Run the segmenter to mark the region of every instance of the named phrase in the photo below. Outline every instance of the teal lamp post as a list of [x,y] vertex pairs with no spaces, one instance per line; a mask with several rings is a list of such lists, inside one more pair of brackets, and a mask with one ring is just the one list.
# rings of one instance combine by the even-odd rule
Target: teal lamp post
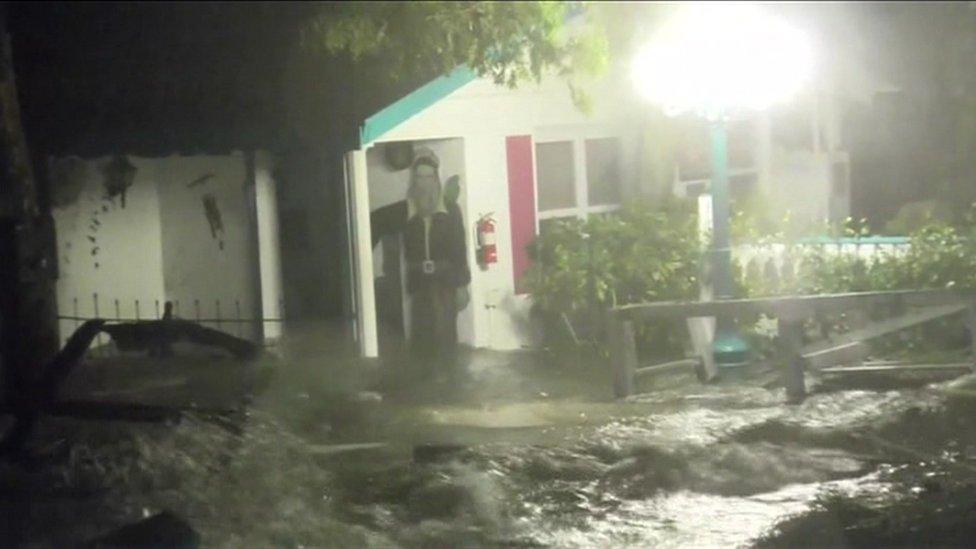
[[[692,114],[706,118],[710,127],[712,171],[711,186],[713,220],[710,256],[715,299],[733,299],[729,210],[728,153],[725,123],[728,118],[762,110],[795,94],[809,77],[812,66],[811,48],[803,35],[786,23],[763,12],[758,6],[749,3],[715,3],[682,4],[634,60],[633,80],[639,92],[669,115]],[[719,317],[713,347],[718,365],[731,366],[747,361],[748,347],[735,330],[732,319]]]
[[[735,298],[731,260],[730,217],[728,178],[728,157],[727,134],[723,120],[715,120],[710,123],[710,137],[712,152],[712,171],[711,184],[712,206],[712,239],[710,252],[714,295],[717,300]],[[713,347],[714,356],[717,364],[724,367],[734,367],[742,365],[748,361],[749,347],[735,328],[733,321],[727,317],[717,317],[716,322],[716,329]]]

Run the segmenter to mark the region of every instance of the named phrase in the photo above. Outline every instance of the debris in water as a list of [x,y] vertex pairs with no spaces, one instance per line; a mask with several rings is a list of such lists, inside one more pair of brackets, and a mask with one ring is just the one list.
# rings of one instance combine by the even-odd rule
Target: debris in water
[[185,520],[166,510],[151,517],[120,528],[104,536],[93,541],[90,545],[101,548],[116,548],[129,547],[190,549],[201,547],[201,537]]
[[413,452],[413,461],[419,464],[427,464],[445,461],[457,456],[461,452],[467,449],[465,445],[451,444],[422,444],[414,447]]

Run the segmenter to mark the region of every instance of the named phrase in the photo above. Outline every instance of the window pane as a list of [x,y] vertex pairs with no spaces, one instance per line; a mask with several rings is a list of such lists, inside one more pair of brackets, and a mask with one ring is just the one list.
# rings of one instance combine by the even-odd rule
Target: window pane
[[618,204],[620,200],[620,149],[619,140],[615,138],[585,140],[585,147],[588,197],[588,205]]
[[537,170],[538,210],[543,211],[562,208],[576,207],[574,168],[573,144],[567,140],[563,142],[537,143],[535,147]]

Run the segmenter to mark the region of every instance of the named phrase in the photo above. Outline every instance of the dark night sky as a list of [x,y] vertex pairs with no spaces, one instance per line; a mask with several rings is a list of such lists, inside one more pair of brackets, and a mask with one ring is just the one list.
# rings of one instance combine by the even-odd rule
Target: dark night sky
[[[6,4],[25,130],[34,156],[74,154],[89,157],[122,152],[145,156],[225,152],[253,148],[283,151],[322,146],[336,155],[356,147],[356,129],[365,117],[433,77],[429,75],[409,75],[397,84],[384,80],[374,62],[357,63],[303,53],[298,43],[300,26],[329,5],[321,3],[15,3]],[[903,4],[844,5],[837,9],[843,21],[868,43],[861,64],[874,70],[887,69],[906,83],[941,83],[963,71],[939,71],[944,48],[930,45],[959,14],[950,5],[938,21],[931,11],[920,12],[909,26],[893,27],[893,14],[901,13]],[[897,187],[908,194],[891,200],[888,210],[895,211],[902,202],[920,197],[934,187],[928,177],[912,175],[926,167],[905,155],[925,147],[945,150],[947,129],[935,126],[937,105],[919,110],[924,114],[896,145],[887,146],[877,130],[851,137],[856,192],[877,197],[876,188],[891,188],[890,178],[900,178]],[[874,211],[879,200],[855,200],[871,207],[858,215],[890,215]],[[972,21],[973,13],[963,9],[966,22]],[[879,124],[861,123],[856,125],[875,129]],[[848,42],[840,35],[831,38],[838,43]],[[857,14],[857,25],[847,20]],[[837,24],[828,17],[823,24]]]
[[396,98],[399,91],[384,85],[365,86],[355,80],[366,76],[339,62],[298,54],[299,26],[322,6],[302,3],[51,3],[13,3],[8,5],[8,30],[11,34],[24,124],[31,147],[41,154],[75,154],[90,156],[121,152],[152,156],[175,153],[221,152],[247,148],[284,149],[302,139],[323,141],[323,136],[339,134],[346,150],[362,117]]

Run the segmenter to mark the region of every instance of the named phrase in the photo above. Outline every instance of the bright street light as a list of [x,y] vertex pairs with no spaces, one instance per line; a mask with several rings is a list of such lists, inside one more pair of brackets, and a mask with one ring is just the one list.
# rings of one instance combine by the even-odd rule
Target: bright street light
[[[711,253],[714,295],[718,299],[733,299],[729,226],[728,168],[727,139],[724,121],[729,116],[746,111],[758,111],[790,98],[806,83],[813,71],[812,48],[804,35],[783,21],[769,16],[754,4],[709,2],[683,5],[635,58],[632,77],[639,93],[662,108],[667,115],[690,113],[703,117],[711,123],[712,165],[711,187],[713,224]],[[748,347],[735,330],[731,319],[719,317],[713,346],[716,362],[727,366],[743,364],[748,361]]]
[[813,65],[812,49],[805,36],[787,23],[766,14],[757,6],[751,4],[710,2],[692,4],[682,7],[638,54],[633,65],[633,77],[636,88],[645,98],[663,107],[668,115],[692,113],[712,119],[745,110],[761,110],[793,96],[811,76]]

